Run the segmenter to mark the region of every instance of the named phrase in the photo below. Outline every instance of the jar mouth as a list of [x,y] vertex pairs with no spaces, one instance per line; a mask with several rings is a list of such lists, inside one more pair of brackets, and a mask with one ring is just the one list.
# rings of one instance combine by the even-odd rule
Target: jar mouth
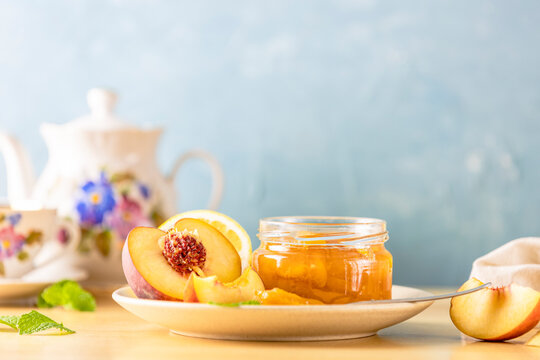
[[356,217],[312,216],[292,216],[288,217],[274,217],[264,218],[260,220],[259,232],[258,236],[262,241],[266,241],[311,244],[323,244],[321,245],[347,243],[349,246],[352,242],[373,243],[378,243],[388,241],[388,234],[385,221],[380,219]]

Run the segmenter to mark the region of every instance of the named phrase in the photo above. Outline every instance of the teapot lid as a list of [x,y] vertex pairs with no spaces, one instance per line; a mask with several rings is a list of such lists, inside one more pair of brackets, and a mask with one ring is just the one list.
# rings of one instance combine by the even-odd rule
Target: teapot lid
[[76,119],[66,124],[65,126],[75,129],[84,130],[117,130],[138,129],[134,126],[129,124],[118,117],[113,113],[118,97],[112,90],[101,88],[91,88],[87,94],[87,102],[91,111],[91,113]]

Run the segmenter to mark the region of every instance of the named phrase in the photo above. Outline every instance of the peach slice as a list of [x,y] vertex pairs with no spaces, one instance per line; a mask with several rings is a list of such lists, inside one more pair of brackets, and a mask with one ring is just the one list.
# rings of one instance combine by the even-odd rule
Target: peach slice
[[[190,219],[179,220],[170,234],[155,228],[141,227],[134,228],[128,235],[122,253],[122,264],[127,281],[137,297],[142,298],[162,300],[183,300],[184,292],[189,275],[193,269],[187,268],[182,271],[175,270],[164,254],[162,241],[168,236],[177,235],[181,239],[185,233],[192,235],[193,243],[204,248],[205,255],[197,265],[198,270],[207,275],[214,275],[222,281],[228,281],[238,278],[241,273],[241,262],[238,254],[229,241],[217,230],[210,225],[198,220]],[[177,260],[186,254],[181,248],[176,255]]]
[[[455,326],[466,335],[479,339],[491,341],[502,341],[517,337],[532,329],[540,321],[540,292],[514,283],[508,286],[496,288],[485,288],[473,293],[452,298],[450,310],[450,316]],[[471,278],[460,287],[459,291],[470,289],[484,284],[476,278]]]
[[259,302],[263,305],[323,305],[324,303],[318,300],[309,298],[302,297],[293,293],[284,290],[279,288],[273,288],[273,289],[257,293],[257,297]]
[[211,302],[218,303],[233,303],[254,300],[256,300],[256,293],[260,291],[264,291],[264,286],[261,279],[255,271],[249,268],[243,272],[241,276],[232,282],[226,283],[222,283],[216,276],[202,277],[192,273],[192,289],[190,289],[190,282],[184,291],[186,295],[185,301],[189,300],[193,301],[193,297],[187,297],[188,294],[195,293],[196,302],[207,303]]

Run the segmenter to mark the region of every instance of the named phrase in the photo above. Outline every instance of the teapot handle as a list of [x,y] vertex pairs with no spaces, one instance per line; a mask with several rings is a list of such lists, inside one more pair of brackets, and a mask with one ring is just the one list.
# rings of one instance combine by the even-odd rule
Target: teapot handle
[[34,173],[28,154],[20,142],[14,137],[0,130],[0,156],[3,155],[5,163],[7,178],[7,185],[8,199],[11,204],[21,201],[25,201],[30,199],[35,180]]
[[217,209],[221,201],[223,192],[224,174],[220,163],[213,155],[206,151],[198,149],[191,150],[181,155],[176,161],[171,172],[167,178],[168,181],[173,182],[179,170],[184,164],[187,161],[191,159],[196,158],[203,160],[210,167],[212,178],[212,187],[210,199],[207,208],[213,210]]

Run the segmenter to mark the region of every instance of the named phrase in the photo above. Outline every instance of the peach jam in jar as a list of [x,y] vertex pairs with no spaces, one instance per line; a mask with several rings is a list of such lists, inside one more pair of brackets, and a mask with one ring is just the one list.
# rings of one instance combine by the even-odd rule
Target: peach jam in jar
[[294,293],[303,297],[317,299],[327,304],[341,304],[366,300],[390,299],[392,283],[392,257],[383,244],[389,239],[385,221],[377,219],[348,217],[274,217],[260,220],[259,235],[262,245],[253,253],[253,266],[262,279],[267,289],[278,288]]

